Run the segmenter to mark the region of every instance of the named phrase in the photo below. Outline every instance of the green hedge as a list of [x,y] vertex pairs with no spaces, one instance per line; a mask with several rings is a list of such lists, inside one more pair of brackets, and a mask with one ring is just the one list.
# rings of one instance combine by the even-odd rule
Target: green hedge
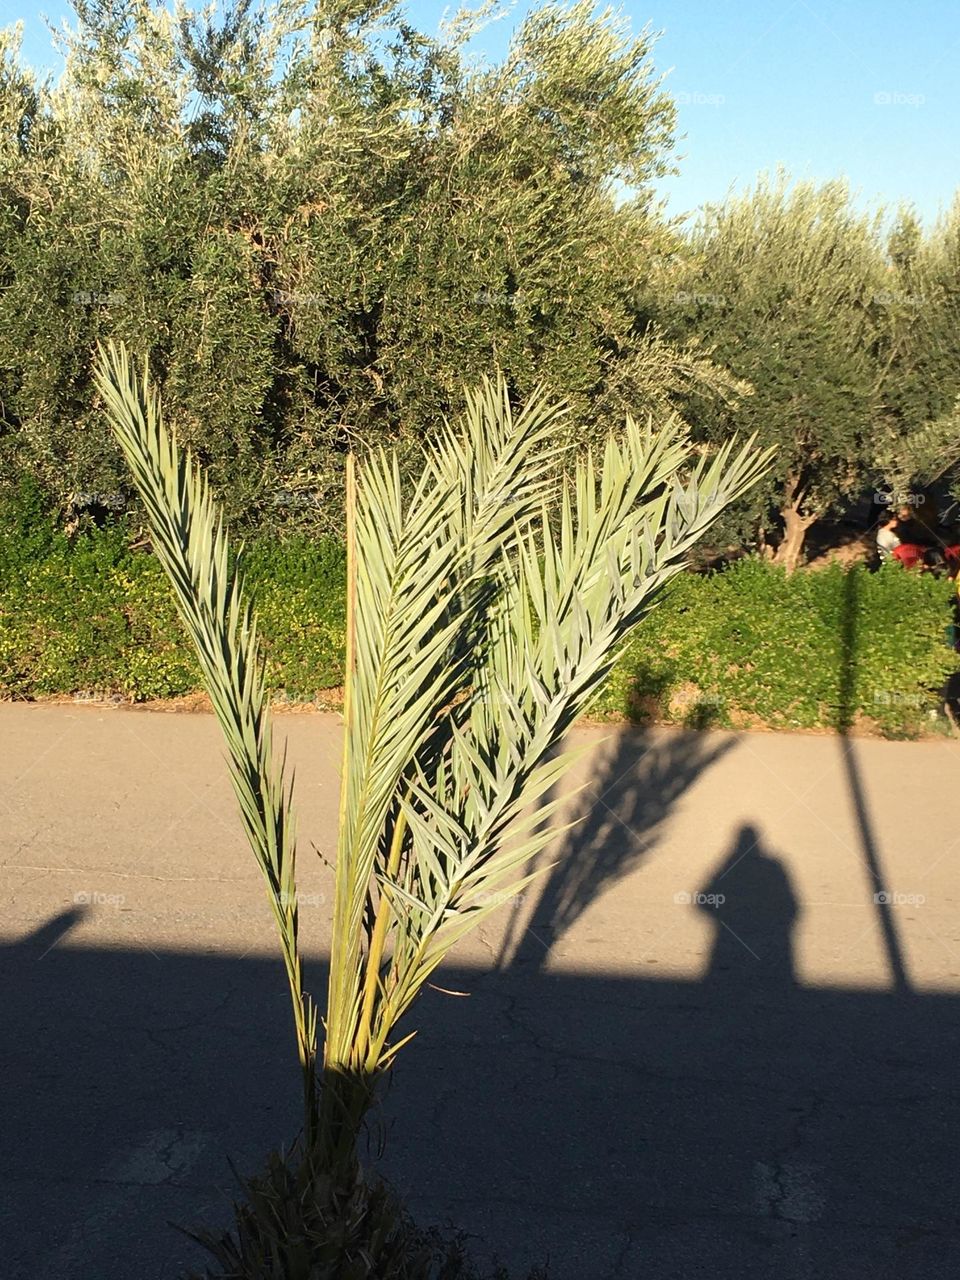
[[[841,728],[868,720],[888,735],[912,734],[927,728],[945,678],[960,665],[944,636],[951,619],[952,584],[890,566],[877,573],[833,567],[789,576],[760,560],[745,560],[720,573],[679,577],[625,651],[593,708],[593,714],[703,726],[795,728]],[[0,514],[7,535],[0,544],[0,696],[25,698],[56,694],[145,700],[189,694],[199,687],[197,666],[180,628],[165,579],[151,554],[129,550],[129,534],[122,526],[80,532],[71,540],[54,530],[27,494]],[[270,687],[290,700],[305,701],[341,683],[345,612],[343,549],[336,541],[301,538],[253,543],[246,551],[248,581],[255,595],[267,656]]]
[[686,724],[793,729],[848,728],[869,721],[887,735],[912,734],[930,726],[930,713],[941,706],[940,690],[960,661],[948,643],[947,630],[951,623],[955,584],[890,565],[875,573],[859,566],[848,571],[838,565],[789,575],[759,559],[746,559],[717,574],[681,576],[628,646],[595,706],[596,711]]
[[[198,690],[200,671],[177,618],[170,589],[156,559],[144,551],[130,551],[127,531],[119,526],[82,532],[71,541],[47,525],[41,513],[22,498],[0,509],[0,523],[9,535],[0,542],[0,696],[26,698],[65,693],[88,698],[118,696],[135,701],[174,697]],[[292,699],[307,700],[340,683],[345,622],[345,565],[342,547],[332,540],[300,538],[251,544],[246,553],[247,579],[255,598],[266,650],[270,687]]]

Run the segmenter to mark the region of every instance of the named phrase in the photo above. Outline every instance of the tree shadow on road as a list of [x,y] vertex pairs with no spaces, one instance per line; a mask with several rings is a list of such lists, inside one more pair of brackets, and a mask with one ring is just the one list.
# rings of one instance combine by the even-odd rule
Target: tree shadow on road
[[545,968],[556,945],[590,907],[619,882],[642,866],[655,850],[671,813],[700,776],[736,745],[734,736],[675,730],[646,731],[618,729],[604,749],[591,756],[592,775],[577,801],[580,820],[548,854],[552,865],[541,885],[532,888],[540,896],[530,922],[522,924],[516,907],[509,921],[501,951],[501,966]]

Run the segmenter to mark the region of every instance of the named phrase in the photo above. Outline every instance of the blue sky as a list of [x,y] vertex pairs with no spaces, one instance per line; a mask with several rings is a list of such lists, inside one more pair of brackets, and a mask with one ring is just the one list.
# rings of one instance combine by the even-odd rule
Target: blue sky
[[[679,175],[660,184],[670,212],[679,214],[723,197],[730,187],[749,184],[758,172],[784,165],[793,176],[821,179],[845,174],[865,204],[911,202],[927,221],[949,204],[960,182],[960,3],[947,0],[775,0],[631,0],[623,8],[637,29],[647,23],[663,32],[654,59],[679,103]],[[0,22],[25,21],[25,56],[33,66],[56,66],[43,20],[11,0],[0,0]],[[502,54],[512,28],[528,6],[521,1],[507,17],[489,27],[478,39],[478,51],[492,59]],[[418,25],[433,31],[447,6],[439,0],[413,0],[408,9]],[[55,24],[69,10],[60,0],[48,0],[46,14]]]

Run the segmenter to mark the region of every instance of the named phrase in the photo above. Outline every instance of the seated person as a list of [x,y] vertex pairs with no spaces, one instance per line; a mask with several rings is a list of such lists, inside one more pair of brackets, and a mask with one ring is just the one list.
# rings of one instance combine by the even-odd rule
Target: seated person
[[946,555],[939,547],[929,547],[923,551],[922,560],[922,565],[924,569],[939,577],[948,572],[948,563]]
[[883,514],[878,526],[876,536],[876,545],[881,564],[890,560],[896,548],[900,545],[902,540],[898,532],[899,517],[895,511],[891,510]]
[[926,549],[921,545],[910,542],[899,543],[892,553],[892,557],[898,561],[906,568],[924,567],[924,553]]

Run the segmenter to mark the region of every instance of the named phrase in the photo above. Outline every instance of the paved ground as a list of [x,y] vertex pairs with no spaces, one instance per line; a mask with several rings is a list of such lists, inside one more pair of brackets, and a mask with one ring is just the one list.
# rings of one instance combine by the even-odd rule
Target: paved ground
[[[821,737],[583,731],[595,747],[582,769],[581,828],[555,850],[556,869],[460,951],[437,984],[470,998],[428,992],[416,1015],[423,1034],[405,1052],[383,1110],[387,1168],[423,1221],[454,1221],[518,1270],[549,1258],[551,1280],[833,1280],[956,1277],[960,1270],[956,1153],[959,1134],[960,948],[957,799],[960,743],[845,742]],[[0,858],[3,887],[0,1208],[3,1280],[167,1280],[201,1257],[169,1224],[225,1221],[231,1186],[227,1157],[248,1170],[297,1127],[297,1078],[284,986],[257,871],[244,847],[212,718],[105,709],[0,705]],[[309,844],[329,856],[335,833],[339,732],[336,717],[288,716],[278,721],[297,767],[304,923],[314,989],[323,985],[331,875]]]

